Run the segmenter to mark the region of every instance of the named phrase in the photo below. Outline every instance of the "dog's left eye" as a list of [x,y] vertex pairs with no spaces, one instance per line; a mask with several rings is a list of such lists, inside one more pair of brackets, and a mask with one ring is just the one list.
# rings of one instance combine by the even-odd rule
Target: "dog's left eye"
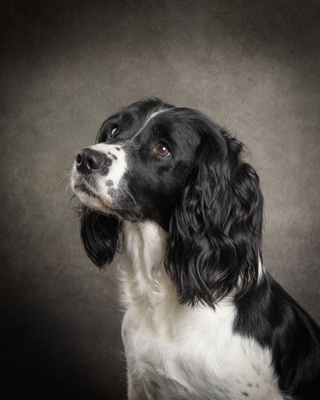
[[170,156],[170,151],[166,145],[160,143],[156,145],[153,150],[158,155],[165,158]]
[[110,133],[110,137],[113,138],[116,134],[118,130],[118,127],[117,126],[113,127],[113,128]]

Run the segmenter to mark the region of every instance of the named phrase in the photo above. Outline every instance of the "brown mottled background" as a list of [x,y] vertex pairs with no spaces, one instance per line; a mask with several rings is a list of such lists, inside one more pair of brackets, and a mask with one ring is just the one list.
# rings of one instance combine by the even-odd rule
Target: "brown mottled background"
[[316,0],[233,0],[123,1],[12,0],[1,2],[1,148],[1,276],[0,280],[1,344],[0,362],[2,367],[0,393],[1,399],[126,399],[125,370],[120,337],[121,314],[117,305],[115,269],[100,271],[86,258],[80,244],[78,222],[69,202],[71,194],[66,188],[70,169],[78,150],[93,143],[97,130],[104,119],[120,107],[148,95],[157,96],[176,105],[200,109],[245,142],[251,153],[250,160],[259,173],[265,198],[265,226],[264,257],[266,266],[288,291],[320,323],[320,272],[319,267],[320,245],[319,161],[320,157],[319,119],[320,99],[320,2]]

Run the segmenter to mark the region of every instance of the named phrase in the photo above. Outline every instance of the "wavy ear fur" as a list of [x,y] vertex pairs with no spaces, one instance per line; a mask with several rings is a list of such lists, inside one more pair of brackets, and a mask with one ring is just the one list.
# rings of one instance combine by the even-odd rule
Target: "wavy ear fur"
[[259,184],[259,179],[253,167],[241,160],[242,144],[215,125],[210,122],[200,132],[201,140],[195,161],[194,169],[189,183],[180,196],[179,203],[174,211],[170,224],[167,255],[165,261],[166,270],[176,288],[181,303],[206,303],[214,308],[215,303],[223,298],[235,289],[236,298],[240,298],[245,293],[254,287],[257,281],[259,261],[262,257],[261,250],[263,199]]
[[105,265],[111,263],[118,248],[121,224],[117,218],[111,215],[106,215],[89,209],[83,206],[81,212],[81,237],[86,253],[93,263],[100,267]]

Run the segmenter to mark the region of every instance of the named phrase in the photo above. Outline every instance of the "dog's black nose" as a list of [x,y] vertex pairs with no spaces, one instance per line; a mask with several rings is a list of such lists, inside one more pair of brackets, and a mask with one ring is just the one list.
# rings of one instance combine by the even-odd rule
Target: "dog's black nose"
[[98,152],[87,148],[82,150],[77,154],[76,161],[76,166],[78,171],[87,174],[89,174],[96,171],[97,170],[101,169],[104,163],[104,159],[102,155]]

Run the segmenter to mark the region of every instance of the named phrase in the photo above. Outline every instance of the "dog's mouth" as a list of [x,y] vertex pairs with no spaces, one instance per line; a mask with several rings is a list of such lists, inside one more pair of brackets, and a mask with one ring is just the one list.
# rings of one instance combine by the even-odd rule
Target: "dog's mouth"
[[[75,185],[73,189],[76,194],[84,194],[88,196],[88,200],[93,199],[97,200],[99,204],[100,205],[104,208],[106,212],[119,213],[119,210],[113,204],[108,195],[104,198],[100,195],[95,192],[86,182],[83,182],[76,185]],[[82,201],[83,202],[82,196],[78,196],[81,202]]]
[[87,182],[83,182],[76,184],[73,188],[73,190],[79,199],[81,203],[88,207],[96,209],[106,214],[113,214],[119,218],[133,221],[137,221],[141,219],[141,216],[139,212],[135,212],[120,208],[114,205],[114,204],[108,195],[103,196],[97,193],[89,186]]
[[[71,183],[71,187],[81,204],[93,210],[99,211],[105,214],[113,214],[121,220],[126,220],[134,222],[141,221],[143,218],[140,208],[136,203],[132,196],[131,196],[135,205],[133,208],[131,201],[126,202],[121,195],[121,189],[118,197],[117,191],[112,189],[108,189],[109,193],[105,193],[99,190],[95,181],[90,182],[90,177],[73,175]],[[113,190],[112,195],[109,191]],[[119,196],[120,199],[116,200]]]
[[74,190],[75,192],[79,192],[79,191],[84,193],[90,196],[91,197],[101,200],[99,196],[85,183],[81,183],[74,186]]

